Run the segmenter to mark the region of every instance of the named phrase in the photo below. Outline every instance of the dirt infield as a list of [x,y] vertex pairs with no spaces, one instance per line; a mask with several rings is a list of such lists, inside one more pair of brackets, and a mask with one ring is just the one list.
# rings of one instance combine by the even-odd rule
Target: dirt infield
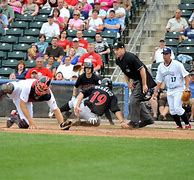
[[[72,126],[69,131],[66,131],[60,130],[58,125],[55,119],[35,119],[38,129],[33,130],[25,129],[18,129],[15,124],[12,128],[6,128],[5,126],[5,122],[6,124],[5,118],[1,118],[0,123],[0,132],[10,132],[25,133],[46,134],[50,134],[71,135],[94,136],[104,136],[125,137],[146,138],[152,138],[173,139],[193,139],[194,141],[194,131],[192,130],[179,130],[175,129],[175,125],[174,122],[158,122],[160,121],[155,122],[155,124],[145,128],[134,130],[125,129],[121,129],[119,124],[117,123],[113,126],[114,125],[110,125],[106,122],[102,122],[102,124],[98,127],[88,127],[76,126]],[[194,128],[194,123],[193,126]]]

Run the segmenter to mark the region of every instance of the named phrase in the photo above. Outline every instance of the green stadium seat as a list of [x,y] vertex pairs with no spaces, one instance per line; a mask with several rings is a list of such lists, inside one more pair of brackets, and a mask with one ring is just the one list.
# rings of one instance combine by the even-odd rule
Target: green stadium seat
[[35,37],[39,36],[40,32],[40,30],[39,29],[32,28],[24,30],[24,35],[27,36],[37,36]]
[[23,14],[25,15],[20,14],[16,16],[15,21],[28,21],[29,22],[33,21],[34,18],[32,18],[34,17],[29,14]]
[[43,8],[45,9],[40,9],[39,12],[39,14],[44,14],[48,16],[51,12],[51,8]]
[[186,46],[182,46],[184,47],[178,47],[178,54],[186,54],[192,56],[194,60],[194,47]]
[[52,39],[52,38],[53,37],[46,37],[46,40],[44,40],[50,44]]
[[7,60],[2,60],[2,67],[10,67],[15,68],[17,66],[18,62],[18,60],[13,59],[9,59]]
[[182,41],[180,45],[181,46],[194,46],[194,39],[187,39],[183,41]]
[[9,78],[5,76],[1,76],[0,74],[0,79],[7,79]]
[[152,63],[151,68],[152,71],[157,71],[158,69],[158,67],[160,63]]
[[166,32],[165,35],[165,39],[179,39],[180,33],[181,32]]
[[179,45],[179,43],[178,39],[168,39],[164,40],[166,41],[166,46],[175,46],[175,47]]
[[76,35],[77,31],[75,30],[67,30],[67,36],[70,37],[76,37]]
[[6,31],[6,35],[10,35],[19,36],[23,36],[23,29],[19,28],[10,28],[12,29],[9,29]]
[[20,28],[24,29],[28,28],[28,22],[22,21],[14,21],[11,25],[12,28]]
[[29,28],[36,28],[41,29],[43,22],[37,21],[35,22],[30,22],[29,24]]
[[96,34],[96,31],[88,30],[84,30],[83,33],[83,37],[93,37],[94,38]]
[[17,43],[19,44],[14,44],[13,46],[13,50],[16,51],[22,51],[27,52],[27,51],[31,46],[31,45],[23,43]]
[[34,17],[34,21],[45,22],[47,22],[47,19],[48,15],[43,14],[39,14],[41,15],[38,15]]
[[181,0],[181,4],[193,4],[194,2],[193,0]]
[[84,37],[83,39],[88,41],[88,43],[93,43],[94,42],[94,38],[88,37]]
[[12,51],[12,44],[6,43],[0,43],[0,51]]
[[15,44],[13,43],[18,43],[18,37],[11,35],[6,35],[4,36],[3,36],[0,38],[0,42],[5,43],[10,43]]
[[182,17],[187,18],[189,18],[191,16],[192,12],[192,10],[184,10],[186,9],[182,10]]
[[103,38],[103,40],[107,42],[110,47],[111,48],[112,48],[115,42],[114,43],[114,39],[110,38]]
[[26,68],[32,68],[36,66],[36,62],[32,60],[28,60],[26,61],[25,62]]
[[179,4],[178,7],[180,10],[193,10],[194,8],[194,4],[191,4],[188,3],[184,4]]
[[30,44],[37,42],[37,37],[31,36],[22,36],[24,37],[19,37],[19,43],[23,43]]
[[25,53],[21,51],[15,51],[11,52],[8,52],[8,57],[7,55],[8,59],[14,59],[23,60],[21,59],[25,60],[26,58],[26,53]]
[[101,35],[102,35],[103,38],[106,38],[104,37],[108,38],[112,38],[116,39],[117,37],[117,32],[109,31],[102,31]]
[[7,52],[5,51],[0,51],[0,59],[7,59]]
[[0,36],[1,36],[5,35],[5,31],[2,29],[0,29]]
[[15,72],[15,70],[9,67],[3,67],[1,68],[0,69],[0,76],[3,76],[8,77],[11,73]]

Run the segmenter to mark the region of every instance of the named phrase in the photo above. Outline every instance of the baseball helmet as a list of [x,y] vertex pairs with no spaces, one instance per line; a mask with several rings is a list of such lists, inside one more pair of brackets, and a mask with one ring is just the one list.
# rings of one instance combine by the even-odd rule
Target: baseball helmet
[[112,91],[112,80],[108,78],[104,78],[104,80],[103,78],[100,85],[102,86],[105,86],[110,88]]
[[41,96],[47,93],[47,91],[49,88],[51,81],[51,79],[45,76],[44,76],[42,77],[41,77],[35,81],[35,86],[34,84],[35,92],[38,96]]
[[86,69],[87,68],[91,68],[91,69],[93,73],[93,67],[94,69],[92,62],[85,62],[84,65],[84,72],[86,72],[85,68]]

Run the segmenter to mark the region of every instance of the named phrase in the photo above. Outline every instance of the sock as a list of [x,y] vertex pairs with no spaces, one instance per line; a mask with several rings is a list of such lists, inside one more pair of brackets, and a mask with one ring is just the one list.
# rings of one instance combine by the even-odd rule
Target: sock
[[177,126],[182,127],[182,125],[180,119],[180,115],[179,117],[176,113],[176,115],[172,115],[173,118]]

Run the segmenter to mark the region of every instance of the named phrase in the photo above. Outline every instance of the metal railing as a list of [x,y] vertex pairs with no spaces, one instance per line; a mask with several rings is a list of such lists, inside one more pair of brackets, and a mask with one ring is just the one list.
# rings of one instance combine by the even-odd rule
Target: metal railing
[[[151,5],[146,9],[139,22],[130,40],[126,46],[126,50],[133,53],[137,55],[139,54],[139,49],[141,48],[142,38],[140,37],[151,37],[152,33],[152,25],[157,15],[157,12],[162,10],[164,7],[164,0],[155,0],[153,3],[152,0],[149,2],[153,5]],[[118,82],[121,78],[122,72],[118,66],[117,66],[114,71],[111,77],[112,80],[116,82]],[[138,50],[137,48],[138,46]]]

